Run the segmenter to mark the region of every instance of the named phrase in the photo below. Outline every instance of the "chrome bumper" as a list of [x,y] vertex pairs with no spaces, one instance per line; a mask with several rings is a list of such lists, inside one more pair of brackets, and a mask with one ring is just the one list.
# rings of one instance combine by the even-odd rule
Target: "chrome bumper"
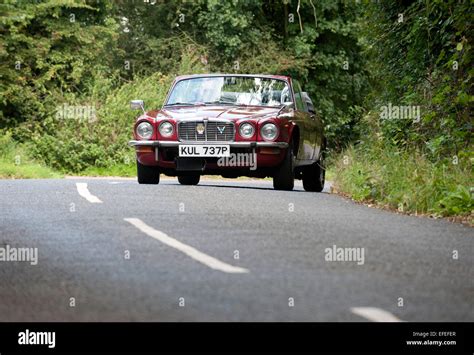
[[146,141],[132,140],[128,142],[128,146],[141,146],[164,147],[177,147],[180,145],[216,145],[214,144],[223,145],[228,145],[234,148],[246,148],[265,147],[284,148],[288,148],[288,143],[284,142],[201,142],[192,142],[166,141]]

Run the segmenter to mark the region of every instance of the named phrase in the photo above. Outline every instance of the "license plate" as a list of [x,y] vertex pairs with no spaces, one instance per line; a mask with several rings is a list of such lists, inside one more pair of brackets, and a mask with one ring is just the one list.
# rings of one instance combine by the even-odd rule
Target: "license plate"
[[182,157],[230,157],[230,145],[179,145],[179,156]]

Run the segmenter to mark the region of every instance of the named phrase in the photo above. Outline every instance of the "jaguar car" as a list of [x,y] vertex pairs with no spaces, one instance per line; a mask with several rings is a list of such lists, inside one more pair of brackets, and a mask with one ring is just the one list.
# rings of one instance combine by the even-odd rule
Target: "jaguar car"
[[138,184],[159,184],[161,175],[176,176],[181,185],[198,185],[201,175],[220,175],[226,178],[236,178],[242,176],[273,179],[273,188],[279,190],[293,190],[295,179],[300,179],[306,191],[319,192],[323,190],[325,177],[324,159],[326,144],[322,119],[316,112],[309,95],[303,91],[298,81],[288,76],[275,75],[223,74],[200,74],[177,77],[172,84],[162,107],[158,109],[146,110],[143,100],[131,100],[131,108],[143,111],[136,119],[133,130],[134,139],[128,143],[136,149]]

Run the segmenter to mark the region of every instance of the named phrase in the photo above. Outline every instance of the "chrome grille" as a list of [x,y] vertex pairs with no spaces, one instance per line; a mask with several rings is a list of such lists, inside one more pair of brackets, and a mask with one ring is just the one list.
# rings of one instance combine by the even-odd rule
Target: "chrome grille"
[[[189,142],[225,142],[234,140],[234,125],[232,122],[220,121],[183,121],[178,124],[178,133],[180,141]],[[198,134],[197,129],[198,124],[204,124],[205,129],[203,134]]]

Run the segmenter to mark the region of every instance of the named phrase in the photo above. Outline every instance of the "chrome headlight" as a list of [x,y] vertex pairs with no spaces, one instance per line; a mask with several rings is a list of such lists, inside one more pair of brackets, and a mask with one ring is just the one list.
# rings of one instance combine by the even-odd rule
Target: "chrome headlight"
[[159,131],[160,135],[164,137],[168,137],[172,135],[174,130],[173,126],[170,122],[166,121],[165,121],[161,123],[159,127]]
[[253,125],[249,123],[244,123],[240,125],[239,132],[242,137],[248,139],[254,136],[255,130]]
[[153,133],[153,126],[148,122],[142,122],[137,126],[136,131],[137,134],[140,138],[145,139],[149,139],[152,137]]
[[276,139],[279,133],[278,128],[275,124],[271,123],[267,123],[263,125],[260,131],[261,135],[265,140],[269,140],[271,141]]

